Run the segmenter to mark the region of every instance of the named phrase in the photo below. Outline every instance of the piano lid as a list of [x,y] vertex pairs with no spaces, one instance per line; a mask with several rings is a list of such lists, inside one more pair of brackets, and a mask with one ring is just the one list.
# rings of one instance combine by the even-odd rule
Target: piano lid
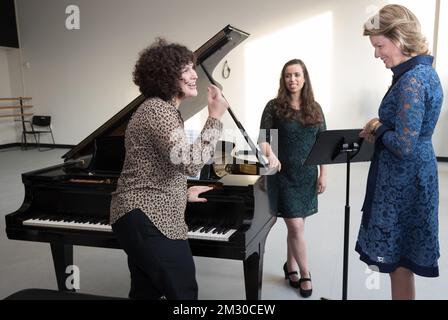
[[[230,25],[229,24],[199,48],[195,52],[197,63],[196,69],[198,76],[197,86],[198,90],[198,96],[184,100],[179,108],[185,122],[186,121],[207,106],[207,87],[211,83],[209,78],[220,61],[234,48],[247,38],[249,34]],[[93,153],[95,139],[110,136],[118,136],[123,135],[129,120],[133,113],[145,99],[144,95],[140,95],[131,102],[124,108],[68,152],[62,156],[65,160],[76,159]],[[216,85],[222,88],[219,84],[214,81]]]

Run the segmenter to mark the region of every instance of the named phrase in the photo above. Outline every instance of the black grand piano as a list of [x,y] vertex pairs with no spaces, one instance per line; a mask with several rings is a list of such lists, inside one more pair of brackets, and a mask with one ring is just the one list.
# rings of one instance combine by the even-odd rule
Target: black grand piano
[[[21,174],[25,189],[25,198],[21,208],[6,216],[6,232],[9,239],[45,242],[50,243],[59,291],[69,291],[65,284],[67,266],[73,265],[73,245],[110,248],[120,248],[108,223],[111,193],[115,190],[124,160],[124,132],[132,114],[145,99],[141,94],[117,114],[63,156],[65,160],[63,164]],[[188,179],[188,185],[210,185],[215,188],[203,196],[209,200],[205,203],[188,203],[185,216],[189,229],[188,236],[193,255],[243,261],[246,298],[252,300],[261,299],[263,257],[266,238],[275,221],[269,207],[264,182],[259,173],[266,163],[231,110],[228,110],[251,148],[250,152],[260,161],[241,161],[228,153],[230,142],[218,142],[219,154],[227,160],[210,162],[204,166],[198,179]],[[219,32],[196,51],[199,95],[194,99],[183,103],[179,108],[185,121],[207,105],[206,88],[210,82],[216,84],[211,75],[218,64],[231,50],[248,37],[248,34],[229,25]],[[234,160],[227,164],[229,158]]]

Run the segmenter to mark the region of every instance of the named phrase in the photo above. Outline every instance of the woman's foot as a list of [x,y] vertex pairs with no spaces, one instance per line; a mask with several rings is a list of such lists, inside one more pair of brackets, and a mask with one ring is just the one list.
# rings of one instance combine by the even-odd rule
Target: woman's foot
[[311,275],[312,274],[308,273],[308,277],[301,277],[298,282],[299,286],[299,291],[301,296],[305,298],[307,298],[311,296],[312,294],[312,288]]
[[299,282],[298,273],[297,271],[293,271],[289,272],[287,268],[287,264],[286,261],[283,267],[283,268],[285,279],[285,280],[289,280],[290,287],[299,288]]

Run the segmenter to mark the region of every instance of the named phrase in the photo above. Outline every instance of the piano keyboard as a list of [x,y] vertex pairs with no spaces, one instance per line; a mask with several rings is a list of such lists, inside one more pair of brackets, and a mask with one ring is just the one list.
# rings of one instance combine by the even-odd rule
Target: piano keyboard
[[108,223],[102,222],[82,222],[62,220],[46,219],[39,219],[34,219],[23,220],[23,225],[31,226],[44,227],[56,228],[81,230],[98,231],[112,232],[112,228]]
[[[105,219],[99,222],[95,221],[77,221],[37,218],[23,220],[23,225],[29,226],[46,227],[53,228],[70,229],[94,231],[112,232],[112,228]],[[199,227],[191,228],[188,232],[188,239],[193,239],[219,241],[229,241],[230,236],[236,232],[236,229],[228,229],[209,227],[197,226]]]
[[191,239],[209,240],[216,241],[229,241],[230,236],[236,232],[238,230],[234,229],[225,229],[210,227],[204,227],[200,226],[195,228],[191,228],[188,232],[188,238]]

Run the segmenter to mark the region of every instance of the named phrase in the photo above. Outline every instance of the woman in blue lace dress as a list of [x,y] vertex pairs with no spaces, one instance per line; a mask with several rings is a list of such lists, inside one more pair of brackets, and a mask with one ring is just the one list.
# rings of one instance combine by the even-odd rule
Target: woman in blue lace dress
[[374,118],[367,123],[360,136],[375,142],[375,151],[370,167],[361,223],[356,248],[361,260],[381,272],[390,274],[392,299],[415,299],[414,274],[426,277],[437,277],[439,252],[438,233],[438,182],[437,163],[431,139],[439,116],[443,100],[443,94],[438,75],[432,66],[433,58],[429,53],[425,37],[421,34],[420,25],[415,15],[406,8],[398,5],[388,5],[364,25],[364,35],[369,36],[375,51],[375,57],[382,59],[386,67],[393,71],[393,81],[379,108],[379,118]]
[[[305,64],[298,58],[287,62],[282,69],[280,77],[280,84],[277,97],[267,103],[262,116],[260,128],[262,128],[259,141],[262,151],[268,158],[270,167],[279,169],[277,174],[267,176],[268,191],[272,207],[285,222],[288,230],[287,241],[287,260],[283,266],[285,277],[293,288],[298,288],[302,297],[309,297],[312,293],[312,286],[310,273],[308,269],[304,231],[306,218],[316,213],[318,209],[317,195],[324,192],[326,187],[326,173],[325,166],[321,165],[319,175],[317,166],[303,165],[316,139],[318,132],[325,130],[326,126],[324,115],[319,104],[315,101],[310,78]],[[273,130],[278,130],[278,146],[272,138],[274,134]],[[297,265],[300,269],[297,273]],[[267,134],[263,137],[263,133]]]

